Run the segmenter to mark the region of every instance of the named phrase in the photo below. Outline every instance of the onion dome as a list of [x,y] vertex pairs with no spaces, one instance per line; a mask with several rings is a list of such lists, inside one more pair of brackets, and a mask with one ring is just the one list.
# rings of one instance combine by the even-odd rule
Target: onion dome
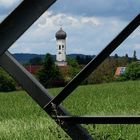
[[63,29],[61,27],[60,30],[56,32],[55,38],[56,37],[58,39],[66,39],[67,35],[65,31],[61,30]]

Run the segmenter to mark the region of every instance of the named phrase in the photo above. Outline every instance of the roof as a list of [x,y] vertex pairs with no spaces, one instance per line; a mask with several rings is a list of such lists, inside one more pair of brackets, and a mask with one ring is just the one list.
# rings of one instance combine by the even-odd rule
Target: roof
[[62,28],[60,28],[60,30],[56,32],[55,38],[56,37],[58,39],[66,39],[67,35],[65,31],[64,32]]
[[126,67],[117,67],[115,74],[115,76],[119,76],[124,74],[125,72]]
[[39,71],[42,67],[41,65],[27,65],[29,66],[25,66],[26,70],[33,74],[34,74]]

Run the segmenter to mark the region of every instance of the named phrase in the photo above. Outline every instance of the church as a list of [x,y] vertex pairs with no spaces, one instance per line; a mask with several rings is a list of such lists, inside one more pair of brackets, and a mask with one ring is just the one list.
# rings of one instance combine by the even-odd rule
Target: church
[[[66,57],[66,41],[67,35],[65,31],[63,31],[62,26],[56,33],[55,35],[56,39],[56,58],[55,63],[60,69],[62,71],[65,73],[67,73],[68,69]],[[30,73],[35,74],[38,70],[42,69],[42,66],[40,65],[27,65],[26,67],[25,65],[26,71],[27,69]]]
[[66,66],[67,65],[66,58],[66,39],[67,35],[65,31],[64,32],[62,28],[60,28],[60,30],[56,32],[56,36],[55,34],[56,40],[56,60],[55,64],[58,66]]

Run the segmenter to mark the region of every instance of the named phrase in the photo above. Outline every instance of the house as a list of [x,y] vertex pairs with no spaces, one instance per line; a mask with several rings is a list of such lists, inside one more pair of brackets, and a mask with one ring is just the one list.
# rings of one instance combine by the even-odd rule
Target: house
[[41,68],[42,70],[42,65],[28,65],[24,67],[26,68],[25,69],[31,73],[32,74],[36,74]]
[[126,67],[117,67],[114,77],[115,75],[115,77],[125,74]]

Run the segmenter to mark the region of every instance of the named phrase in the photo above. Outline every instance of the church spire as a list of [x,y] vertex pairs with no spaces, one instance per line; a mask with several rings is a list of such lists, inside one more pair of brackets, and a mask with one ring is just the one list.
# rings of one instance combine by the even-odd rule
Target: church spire
[[60,29],[60,30],[56,32],[55,36],[56,38],[56,46],[57,44],[56,49],[57,50],[56,57],[56,65],[61,66],[66,66],[67,65],[66,58],[66,39],[67,35],[65,31],[64,32],[61,26]]

